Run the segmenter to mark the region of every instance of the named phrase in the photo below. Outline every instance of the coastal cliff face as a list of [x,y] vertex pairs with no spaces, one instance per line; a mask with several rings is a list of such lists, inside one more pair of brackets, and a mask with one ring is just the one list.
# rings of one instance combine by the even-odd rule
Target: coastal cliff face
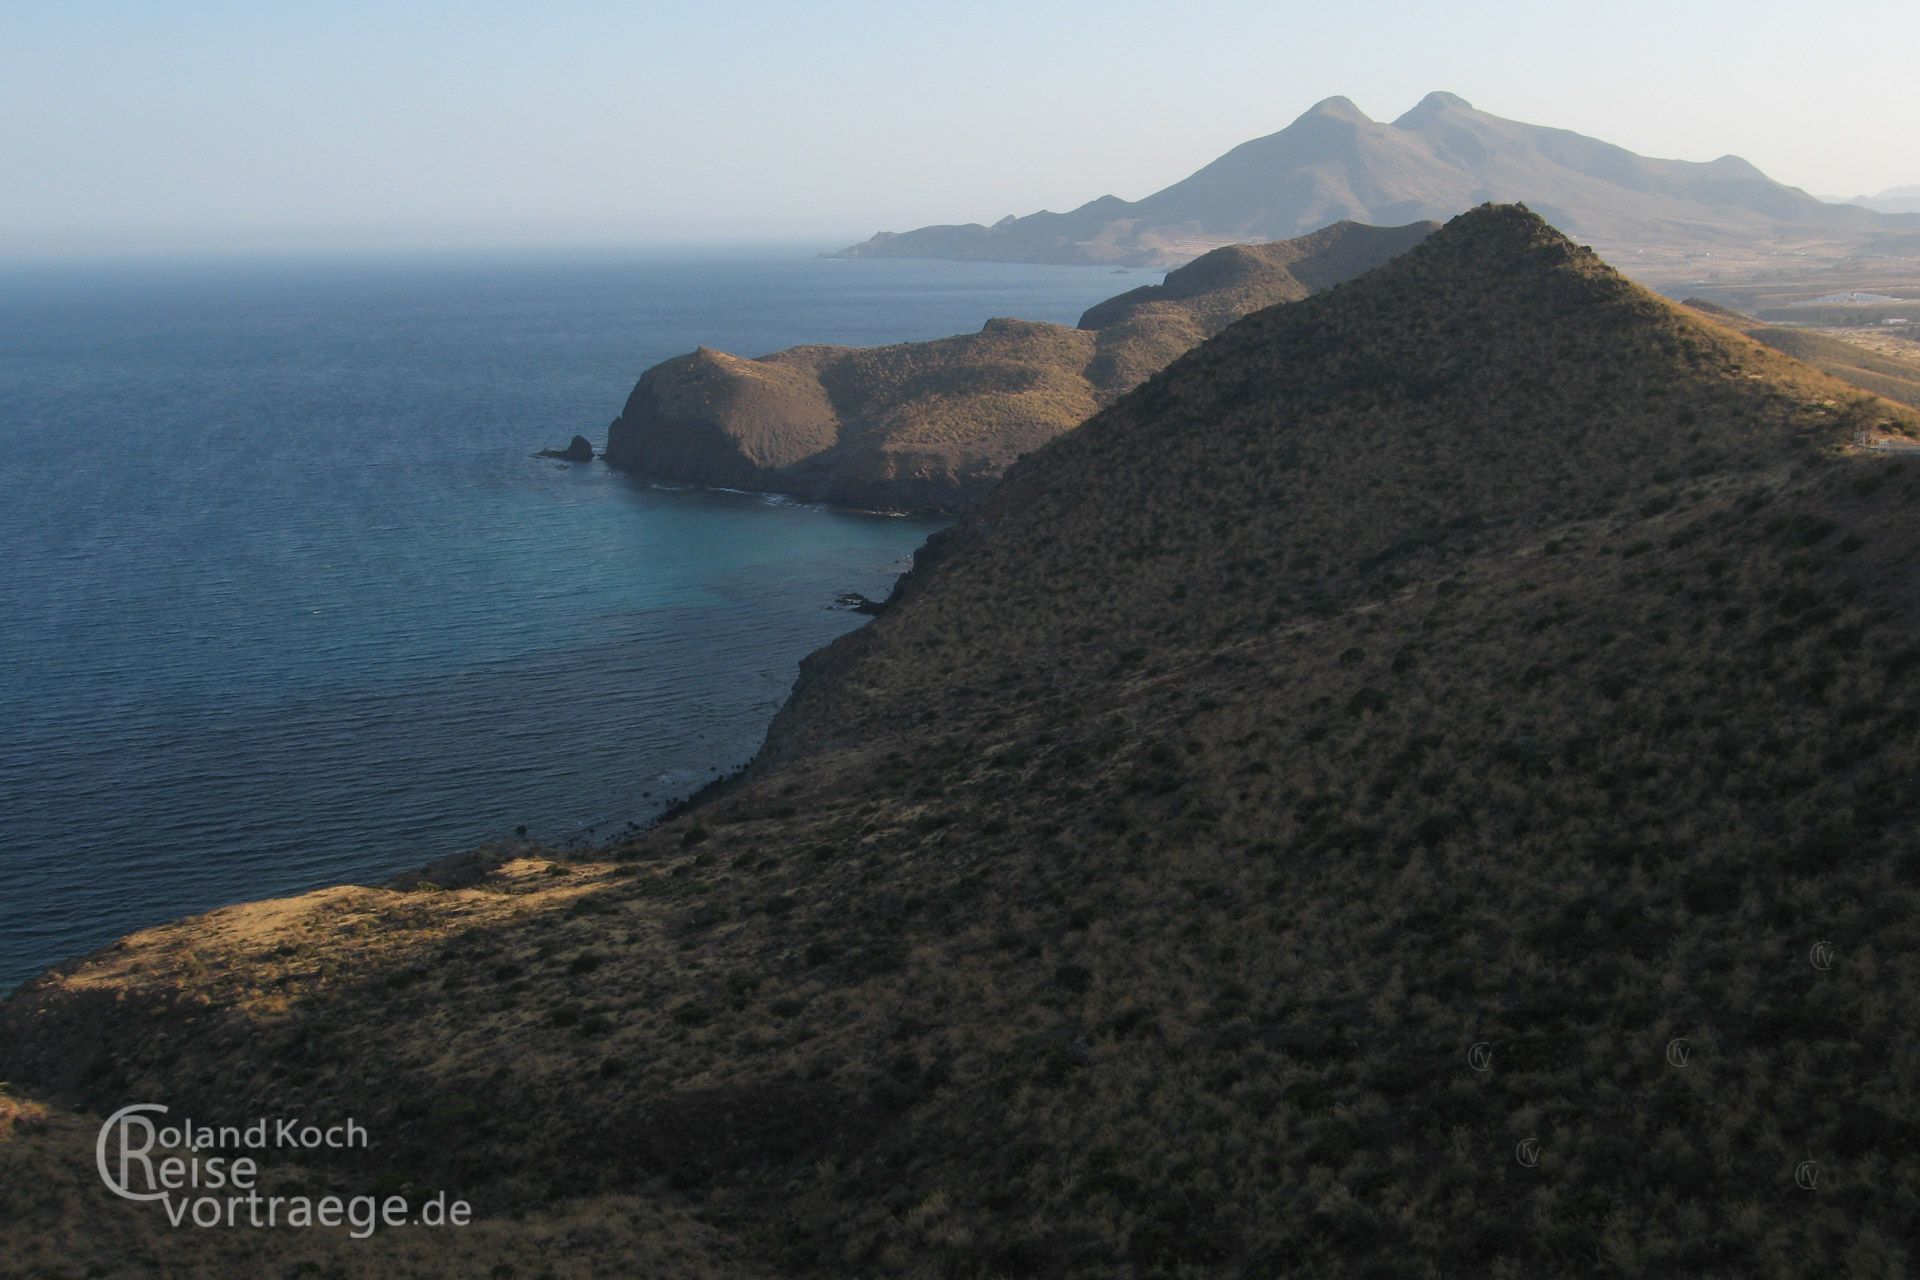
[[[1920,436],[1920,418],[1637,288],[1520,208],[1481,208],[1359,281],[1233,324],[1108,409],[1014,465],[983,506],[934,539],[878,619],[810,658],[758,761],[738,783],[651,832],[575,861],[517,855],[470,887],[330,890],[152,929],[42,977],[0,1007],[0,1270],[115,1268],[154,1257],[176,1274],[468,1274],[497,1260],[523,1273],[823,1276],[1460,1275],[1644,1275],[1896,1275],[1912,1269],[1920,1126],[1920,784],[1920,467],[1852,440]],[[446,1187],[476,1204],[484,1234],[387,1233],[367,1243],[303,1232],[170,1231],[157,1207],[110,1201],[92,1183],[92,1120],[137,1099],[212,1123],[265,1113],[360,1120],[374,1145],[315,1162],[321,1185]]]
[[609,433],[608,464],[652,480],[787,493],[809,500],[870,509],[954,510],[975,502],[1013,459],[1098,410],[1101,393],[1081,374],[1095,352],[1093,336],[1059,326],[1005,319],[991,321],[981,332],[937,341],[868,349],[803,346],[751,361],[707,350],[666,362],[643,375]]
[[[833,445],[839,434],[834,409],[805,354],[779,360],[749,361],[704,347],[648,370],[631,393],[620,417],[610,426],[606,458],[611,466],[667,477],[701,477],[699,483],[729,487],[752,487],[757,476],[789,467]],[[674,429],[650,433],[644,440],[633,438],[627,421],[671,422]]]
[[1088,311],[1076,328],[1006,319],[991,320],[978,334],[877,348],[800,347],[749,360],[702,348],[646,371],[608,432],[608,464],[653,480],[794,494],[806,500],[873,509],[959,512],[978,503],[1012,461],[1076,425],[1227,324],[1265,306],[1295,301],[1369,270],[1418,243],[1436,224],[1383,228],[1346,223],[1288,243],[1224,248],[1170,274],[1165,283],[1121,295]]

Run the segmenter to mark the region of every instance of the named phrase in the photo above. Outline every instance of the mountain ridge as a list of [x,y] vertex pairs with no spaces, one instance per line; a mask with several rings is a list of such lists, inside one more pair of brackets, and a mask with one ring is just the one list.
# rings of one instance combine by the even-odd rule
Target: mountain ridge
[[1867,208],[1876,212],[1894,214],[1920,213],[1920,184],[1909,184],[1886,189],[1874,195],[1859,195],[1843,202]]
[[1389,124],[1373,121],[1346,97],[1325,98],[1277,133],[1243,142],[1181,181],[1134,202],[1107,195],[1064,214],[1045,212],[981,224],[932,226],[902,233],[884,233],[839,252],[843,257],[922,257],[1087,264],[1174,265],[1222,242],[1289,238],[1341,219],[1383,224],[1442,219],[1491,200],[1523,200],[1572,235],[1617,247],[1640,243],[1749,244],[1795,234],[1853,238],[1920,228],[1852,206],[1830,204],[1771,180],[1738,156],[1704,162],[1652,159],[1574,132],[1507,120],[1475,109],[1458,95],[1436,91]]

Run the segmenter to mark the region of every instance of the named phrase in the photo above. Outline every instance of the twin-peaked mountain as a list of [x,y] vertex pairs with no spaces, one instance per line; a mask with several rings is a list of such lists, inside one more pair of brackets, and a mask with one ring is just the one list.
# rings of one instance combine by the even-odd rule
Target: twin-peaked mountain
[[1135,202],[1107,195],[1066,213],[1042,212],[985,225],[946,225],[878,235],[841,255],[1056,263],[1177,264],[1221,243],[1290,238],[1343,219],[1382,224],[1446,218],[1488,201],[1522,201],[1569,234],[1614,250],[1631,245],[1753,245],[1790,237],[1853,239],[1920,229],[1920,217],[1892,218],[1857,206],[1833,205],[1771,179],[1734,155],[1703,163],[1648,158],[1574,132],[1511,121],[1476,109],[1459,97],[1436,91],[1393,122],[1373,121],[1343,96],[1323,100],[1282,131],[1242,144],[1178,183]]
[[767,491],[868,509],[960,510],[977,503],[1014,459],[1078,424],[1192,347],[1241,317],[1268,306],[1294,301],[1369,271],[1420,241],[1436,224],[1381,228],[1343,222],[1290,242],[1221,248],[1169,274],[1163,284],[1133,290],[1090,308],[1076,328],[1010,319],[991,320],[978,334],[873,348],[801,346],[751,360],[705,348],[664,362],[643,374],[609,431],[606,462],[652,480]]

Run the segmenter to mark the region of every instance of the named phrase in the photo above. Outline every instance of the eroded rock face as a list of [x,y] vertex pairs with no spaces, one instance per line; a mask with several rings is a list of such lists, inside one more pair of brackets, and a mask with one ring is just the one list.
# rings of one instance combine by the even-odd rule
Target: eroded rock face
[[1254,310],[1300,298],[1366,271],[1413,246],[1433,230],[1433,223],[1383,229],[1345,223],[1290,242],[1220,249],[1169,275],[1164,284],[1131,291],[1088,311],[1076,328],[1004,318],[991,320],[976,334],[877,348],[803,346],[748,360],[704,347],[645,372],[609,431],[606,461],[649,479],[793,494],[806,500],[873,509],[955,512],[975,506],[1010,463],[1089,417],[1211,335]]
[[621,416],[610,426],[606,459],[611,466],[653,477],[726,487],[756,487],[756,481],[834,445],[839,429],[832,405],[808,361],[746,360],[704,347],[649,369],[629,397]]

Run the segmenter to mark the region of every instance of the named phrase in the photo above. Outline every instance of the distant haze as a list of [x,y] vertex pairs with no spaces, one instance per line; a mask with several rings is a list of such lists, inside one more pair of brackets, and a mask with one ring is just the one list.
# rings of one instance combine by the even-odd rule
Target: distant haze
[[203,0],[170,5],[81,1],[7,8],[0,35],[0,257],[109,253],[627,243],[779,237],[834,247],[882,229],[1074,207],[1106,192],[1133,199],[1172,183],[1240,141],[1278,129],[1316,100],[1344,94],[1375,118],[1392,119],[1440,85],[1505,118],[1551,122],[1653,156],[1701,160],[1737,153],[1784,183],[1825,192],[1877,192],[1915,182],[1920,7],[1910,3],[1472,4],[1071,3],[950,6],[647,3],[254,5]]
[[[1872,196],[1854,197],[1851,202],[1880,212],[1895,213],[1920,212],[1920,183],[1901,187],[1891,188]],[[1916,167],[1920,167],[1920,160],[1916,160]]]

